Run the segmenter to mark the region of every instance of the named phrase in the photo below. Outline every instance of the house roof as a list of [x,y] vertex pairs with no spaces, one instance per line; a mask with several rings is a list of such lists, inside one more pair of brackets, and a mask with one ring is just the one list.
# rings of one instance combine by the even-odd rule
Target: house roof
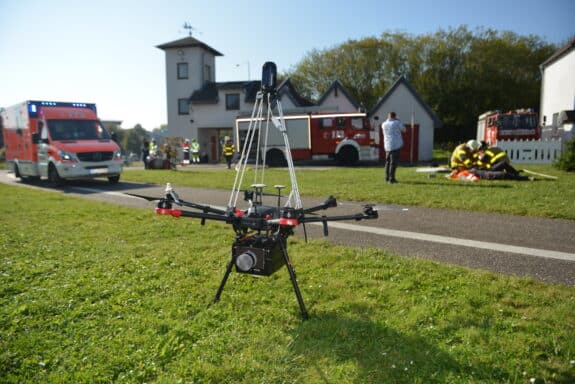
[[316,105],[313,102],[302,96],[298,93],[295,87],[289,78],[285,79],[277,88],[277,93],[279,97],[283,96],[285,94],[291,99],[295,106],[304,107],[312,106]]
[[202,88],[193,92],[189,99],[192,104],[217,104],[219,100],[218,94],[219,90],[236,90],[245,92],[245,102],[255,102],[257,92],[261,87],[261,81],[231,81],[229,82],[206,82]]
[[552,64],[566,55],[571,51],[575,49],[575,37],[574,37],[563,46],[556,51],[545,61],[541,64],[541,67],[544,68]]
[[[229,82],[206,82],[202,88],[193,92],[189,99],[192,104],[217,104],[219,101],[218,92],[221,90],[236,90],[245,92],[245,102],[250,103],[255,103],[257,93],[261,88],[261,81],[231,81]],[[298,107],[303,107],[316,106],[313,102],[302,96],[298,92],[289,78],[281,82],[277,89],[277,95],[280,97],[285,95]]]
[[408,90],[414,97],[418,103],[428,114],[432,119],[434,123],[434,128],[438,128],[442,126],[443,123],[435,113],[429,106],[421,97],[417,91],[413,88],[406,78],[402,75],[392,86],[378,102],[375,106],[368,114],[373,115],[376,111],[380,109],[383,104],[392,96],[395,91],[401,84],[405,85]]
[[343,85],[339,80],[335,80],[322,96],[319,100],[317,104],[321,105],[333,91],[336,95],[338,91],[342,92],[347,99],[349,100],[353,107],[359,110],[360,105],[354,97],[350,95],[346,89]]
[[158,48],[163,50],[179,48],[194,47],[199,47],[204,49],[210,52],[215,56],[223,56],[223,54],[204,43],[190,36],[185,38],[177,40],[156,46]]

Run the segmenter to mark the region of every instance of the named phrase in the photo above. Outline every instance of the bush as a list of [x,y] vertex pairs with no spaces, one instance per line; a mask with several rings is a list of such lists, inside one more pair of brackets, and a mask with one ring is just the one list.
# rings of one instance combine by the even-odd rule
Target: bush
[[561,155],[558,160],[554,163],[555,167],[568,172],[575,172],[575,137],[569,141],[565,143],[564,149]]

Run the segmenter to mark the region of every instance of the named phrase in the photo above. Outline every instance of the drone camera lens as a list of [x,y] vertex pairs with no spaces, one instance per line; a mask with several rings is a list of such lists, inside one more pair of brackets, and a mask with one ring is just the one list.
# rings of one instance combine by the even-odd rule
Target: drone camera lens
[[246,272],[253,268],[256,264],[256,255],[251,251],[247,251],[237,256],[235,261],[237,268],[244,272]]

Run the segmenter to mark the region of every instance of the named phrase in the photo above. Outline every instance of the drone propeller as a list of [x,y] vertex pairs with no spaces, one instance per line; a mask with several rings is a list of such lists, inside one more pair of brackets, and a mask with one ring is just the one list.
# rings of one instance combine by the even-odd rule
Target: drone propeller
[[408,208],[392,206],[388,205],[375,205],[367,204],[369,205],[364,205],[364,209],[369,207],[374,211],[406,211],[410,210]]
[[126,195],[135,197],[144,199],[148,201],[157,201],[161,200],[161,198],[155,197],[153,197],[142,195],[130,193],[123,193]]

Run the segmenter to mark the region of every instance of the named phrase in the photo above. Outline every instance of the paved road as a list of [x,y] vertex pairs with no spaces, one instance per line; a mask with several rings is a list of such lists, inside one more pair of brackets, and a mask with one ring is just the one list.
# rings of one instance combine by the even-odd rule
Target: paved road
[[[329,226],[329,241],[346,245],[379,247],[404,256],[422,258],[500,273],[533,277],[546,282],[575,286],[575,223],[567,220],[532,218],[508,215],[477,213],[455,210],[408,207],[408,211],[394,210],[381,211],[379,219],[356,222],[332,222]],[[12,175],[2,170],[0,174],[0,182],[68,194],[84,198],[141,208],[153,209],[154,204],[125,194],[130,193],[158,196],[163,194],[163,186],[126,182],[110,185],[105,181],[75,182],[55,191],[44,182],[29,185],[16,180]],[[230,191],[177,187],[177,193],[185,200],[220,206],[227,206]],[[325,212],[330,215],[337,214],[354,213],[361,210],[361,203],[343,201],[338,207]],[[323,236],[321,225],[308,225],[308,236],[318,238]],[[311,206],[320,203],[322,199],[302,198],[304,206]],[[298,228],[297,235],[303,235],[302,229]]]

